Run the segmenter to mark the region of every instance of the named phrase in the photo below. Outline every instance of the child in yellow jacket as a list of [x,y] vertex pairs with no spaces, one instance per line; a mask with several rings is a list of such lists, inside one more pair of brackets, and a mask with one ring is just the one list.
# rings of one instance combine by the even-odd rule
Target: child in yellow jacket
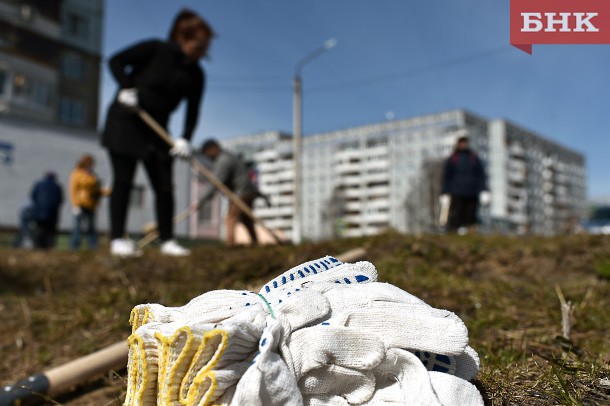
[[97,235],[95,223],[95,214],[100,198],[109,194],[108,190],[102,188],[99,180],[93,169],[95,163],[94,159],[91,155],[87,154],[80,158],[70,176],[69,189],[69,193],[72,206],[72,212],[74,216],[74,226],[70,243],[73,250],[78,250],[80,246],[83,226],[85,227],[85,231],[88,236],[90,249],[97,249]]

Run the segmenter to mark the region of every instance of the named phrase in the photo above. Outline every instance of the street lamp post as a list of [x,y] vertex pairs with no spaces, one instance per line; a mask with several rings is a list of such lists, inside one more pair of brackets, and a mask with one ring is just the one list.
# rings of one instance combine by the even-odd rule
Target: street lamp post
[[302,80],[301,75],[303,67],[308,63],[326,51],[335,47],[338,39],[332,38],[323,43],[322,45],[307,55],[298,62],[295,67],[295,73],[293,81],[293,150],[294,172],[294,190],[293,194],[294,198],[293,206],[294,208],[292,234],[293,243],[297,244],[302,242],[302,179],[301,162],[302,140]]

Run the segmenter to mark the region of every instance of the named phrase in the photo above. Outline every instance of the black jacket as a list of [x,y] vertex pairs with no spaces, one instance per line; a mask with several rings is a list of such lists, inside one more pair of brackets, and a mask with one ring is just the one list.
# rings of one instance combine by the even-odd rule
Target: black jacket
[[[176,43],[153,40],[149,40],[120,51],[109,60],[109,67],[120,88],[137,88],[139,106],[150,114],[161,125],[166,128],[170,115],[177,107],[182,100],[186,99],[186,118],[182,137],[189,141],[197,123],[201,99],[205,88],[205,74],[197,62],[188,59]],[[169,150],[167,144],[143,122],[136,113],[117,102],[116,98],[109,108],[102,137],[102,144],[112,152],[143,157],[150,149]]]
[[480,192],[487,189],[486,184],[486,177],[482,162],[478,156],[469,149],[464,150],[457,150],[446,160],[444,165],[442,182],[441,193],[455,196],[470,197],[478,196]]
[[31,199],[33,203],[33,216],[36,221],[56,221],[59,217],[59,209],[63,201],[63,192],[61,187],[55,180],[54,176],[46,176],[44,179],[36,183],[33,188],[31,194]]

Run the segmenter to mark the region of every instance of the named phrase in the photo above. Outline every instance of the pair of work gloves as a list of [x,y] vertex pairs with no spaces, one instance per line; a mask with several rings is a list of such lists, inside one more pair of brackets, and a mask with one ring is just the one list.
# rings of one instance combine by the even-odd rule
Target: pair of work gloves
[[451,312],[433,308],[414,296],[390,284],[376,282],[377,272],[370,262],[343,263],[329,256],[293,268],[264,285],[260,292],[222,290],[207,292],[181,307],[170,308],[155,304],[138,305],[133,309],[130,321],[134,330],[129,339],[128,386],[125,405],[179,404],[196,405],[371,405],[380,404],[411,405],[483,405],[478,389],[468,382],[478,373],[479,361],[476,352],[468,346],[467,329],[461,320]]
[[[127,107],[135,110],[139,109],[138,92],[136,88],[124,88],[119,91],[117,97],[118,102]],[[170,149],[170,155],[185,159],[190,157],[192,153],[189,142],[183,138],[173,139],[173,144]]]

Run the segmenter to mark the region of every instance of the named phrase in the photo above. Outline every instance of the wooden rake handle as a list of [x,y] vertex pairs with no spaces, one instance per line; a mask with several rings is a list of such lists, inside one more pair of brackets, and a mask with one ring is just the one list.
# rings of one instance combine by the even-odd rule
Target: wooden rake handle
[[[279,245],[285,242],[272,230],[267,227],[262,220],[258,218],[248,206],[234,193],[228,188],[207,168],[200,162],[191,156],[189,163],[214,186],[229,198],[229,200],[235,204],[249,217],[271,235]],[[167,131],[152,118],[147,112],[140,108],[136,109],[136,111],[140,118],[170,146],[174,146],[174,141]]]

